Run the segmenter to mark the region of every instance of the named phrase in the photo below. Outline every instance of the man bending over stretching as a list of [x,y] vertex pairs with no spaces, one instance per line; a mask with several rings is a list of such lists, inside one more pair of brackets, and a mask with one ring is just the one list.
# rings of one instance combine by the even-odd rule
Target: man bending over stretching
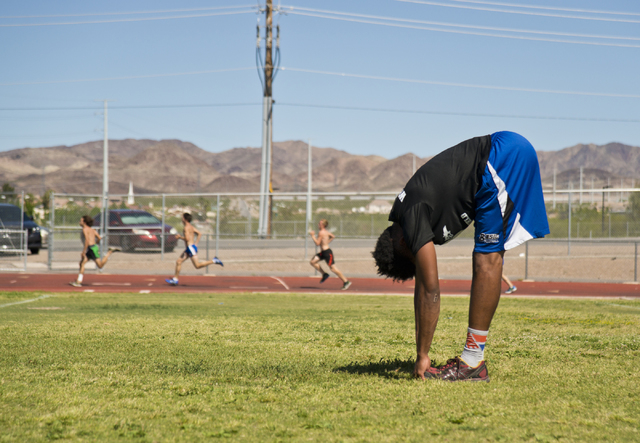
[[[381,234],[373,254],[380,274],[400,281],[415,277],[414,307],[415,313],[417,352],[414,375],[420,379],[435,378],[451,381],[489,381],[488,371],[484,361],[484,351],[489,328],[500,298],[504,250],[511,249],[533,238],[542,237],[550,232],[543,197],[537,153],[524,137],[512,132],[500,132],[468,140],[438,154],[419,169],[396,198],[389,217],[393,224]],[[440,294],[435,245],[447,243],[475,220],[475,245],[472,264],[473,269],[466,343],[461,355],[452,359],[440,367],[432,367],[429,353],[440,311]]]

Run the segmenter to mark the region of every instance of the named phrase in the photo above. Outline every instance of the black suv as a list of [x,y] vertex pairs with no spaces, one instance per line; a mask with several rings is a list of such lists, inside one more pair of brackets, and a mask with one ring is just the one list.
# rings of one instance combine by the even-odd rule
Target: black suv
[[[42,246],[42,242],[40,228],[31,217],[21,211],[20,207],[12,204],[0,203],[0,229],[16,230],[20,230],[22,220],[22,228],[28,231],[28,242],[27,246],[32,254],[38,254]],[[2,233],[0,236],[0,251],[20,248],[20,234],[16,233]]]

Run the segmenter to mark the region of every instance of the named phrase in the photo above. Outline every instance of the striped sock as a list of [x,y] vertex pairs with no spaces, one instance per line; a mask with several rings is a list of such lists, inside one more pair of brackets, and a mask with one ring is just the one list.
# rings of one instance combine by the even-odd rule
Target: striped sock
[[484,359],[484,352],[488,331],[482,331],[468,328],[466,344],[460,358],[471,367],[477,367]]

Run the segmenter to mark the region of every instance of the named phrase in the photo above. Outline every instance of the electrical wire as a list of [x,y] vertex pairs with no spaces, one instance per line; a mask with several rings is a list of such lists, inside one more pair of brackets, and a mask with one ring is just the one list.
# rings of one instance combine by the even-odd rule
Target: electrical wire
[[11,27],[27,27],[50,26],[76,25],[93,24],[119,23],[128,22],[133,22],[152,21],[163,20],[182,19],[231,15],[255,13],[254,9],[244,11],[222,12],[217,13],[195,14],[177,16],[155,17],[121,19],[101,20],[96,20],[72,22],[35,23],[17,24],[0,24],[0,27],[10,28]]
[[625,40],[640,41],[640,37],[611,36],[603,35],[586,34],[562,32],[556,32],[496,27],[458,24],[452,23],[411,19],[407,19],[372,15],[366,14],[348,13],[335,11],[307,8],[295,7],[296,10],[318,13],[361,18],[388,21],[426,25],[442,26],[462,28],[516,33],[545,35],[569,37],[574,37],[600,39]]
[[566,95],[589,96],[627,98],[640,98],[640,94],[623,94],[559,90],[541,89],[499,86],[459,83],[399,78],[390,77],[343,73],[317,70],[283,67],[282,66],[281,71],[289,71],[318,74],[343,77],[356,78],[397,82],[434,85],[456,87],[496,90],[501,90],[519,92],[545,93]]
[[395,0],[399,2],[410,3],[453,8],[460,9],[477,10],[481,11],[505,13],[534,16],[586,20],[612,22],[627,23],[640,23],[638,20],[597,17],[570,15],[557,14],[526,11],[509,10],[494,8],[459,5],[448,4],[434,1],[416,0]]
[[640,13],[598,10],[579,9],[573,8],[556,7],[533,5],[528,5],[494,2],[471,0],[448,0],[453,2],[464,3],[480,4],[496,6],[501,6],[523,8],[543,10],[549,10],[571,12],[578,12],[596,14],[622,15],[627,16],[631,15],[634,16],[640,16]]
[[154,74],[130,76],[108,77],[103,78],[83,79],[60,80],[44,81],[18,82],[0,83],[0,86],[32,85],[43,84],[75,83],[84,82],[106,81],[139,79],[169,77],[191,75],[197,75],[238,71],[253,70],[255,67],[246,67],[242,68],[233,68],[213,70],[209,70],[185,72],[158,74]]
[[278,102],[278,106],[317,108],[345,110],[377,112],[415,114],[423,114],[453,116],[486,117],[495,118],[530,119],[577,121],[602,122],[631,123],[640,123],[640,119],[622,119],[604,118],[548,116],[532,115],[499,114],[481,113],[455,112],[440,111],[420,110],[410,110],[387,108],[360,107],[310,104]]
[[116,12],[94,13],[63,14],[43,15],[6,16],[0,16],[0,19],[13,19],[36,18],[48,18],[71,17],[102,16],[125,15],[154,14],[166,13],[187,12],[203,11],[227,9],[249,8],[256,9],[256,5],[248,5],[226,6],[200,8],[180,9],[155,10],[145,11]]
[[620,43],[596,42],[535,37],[509,35],[489,33],[436,28],[432,27],[393,23],[364,19],[343,17],[293,10],[288,10],[288,14],[343,21],[377,25],[400,28],[410,29],[423,30],[456,34],[471,35],[509,39],[535,41],[540,41],[556,43],[574,44],[598,46],[633,48],[640,48],[640,45],[636,45]]

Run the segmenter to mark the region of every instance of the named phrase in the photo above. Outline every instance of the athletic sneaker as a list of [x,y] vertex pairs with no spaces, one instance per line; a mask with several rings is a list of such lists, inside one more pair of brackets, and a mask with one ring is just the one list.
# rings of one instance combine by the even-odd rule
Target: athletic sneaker
[[447,381],[463,381],[486,382],[490,380],[485,362],[483,361],[475,368],[470,367],[459,357],[455,357],[455,358],[448,360],[446,364],[437,368],[434,372],[432,367],[424,374],[426,378],[440,379]]
[[120,252],[122,251],[122,248],[118,247],[109,247],[108,249],[109,251]]
[[170,279],[165,279],[166,282],[171,285],[177,286],[178,284],[178,279],[172,278]]
[[515,285],[511,287],[505,291],[505,294],[511,294],[517,291],[517,287]]
[[212,260],[214,264],[217,264],[223,267],[224,267],[223,262],[219,259],[216,257],[215,256]]
[[73,281],[69,283],[71,286],[76,287],[82,287],[82,284],[77,282],[78,281]]
[[322,283],[326,281],[329,277],[329,274],[328,273],[324,273],[321,279],[320,283]]
[[342,288],[340,289],[345,290],[346,290],[350,287],[352,283],[349,281],[348,281],[344,283]]

